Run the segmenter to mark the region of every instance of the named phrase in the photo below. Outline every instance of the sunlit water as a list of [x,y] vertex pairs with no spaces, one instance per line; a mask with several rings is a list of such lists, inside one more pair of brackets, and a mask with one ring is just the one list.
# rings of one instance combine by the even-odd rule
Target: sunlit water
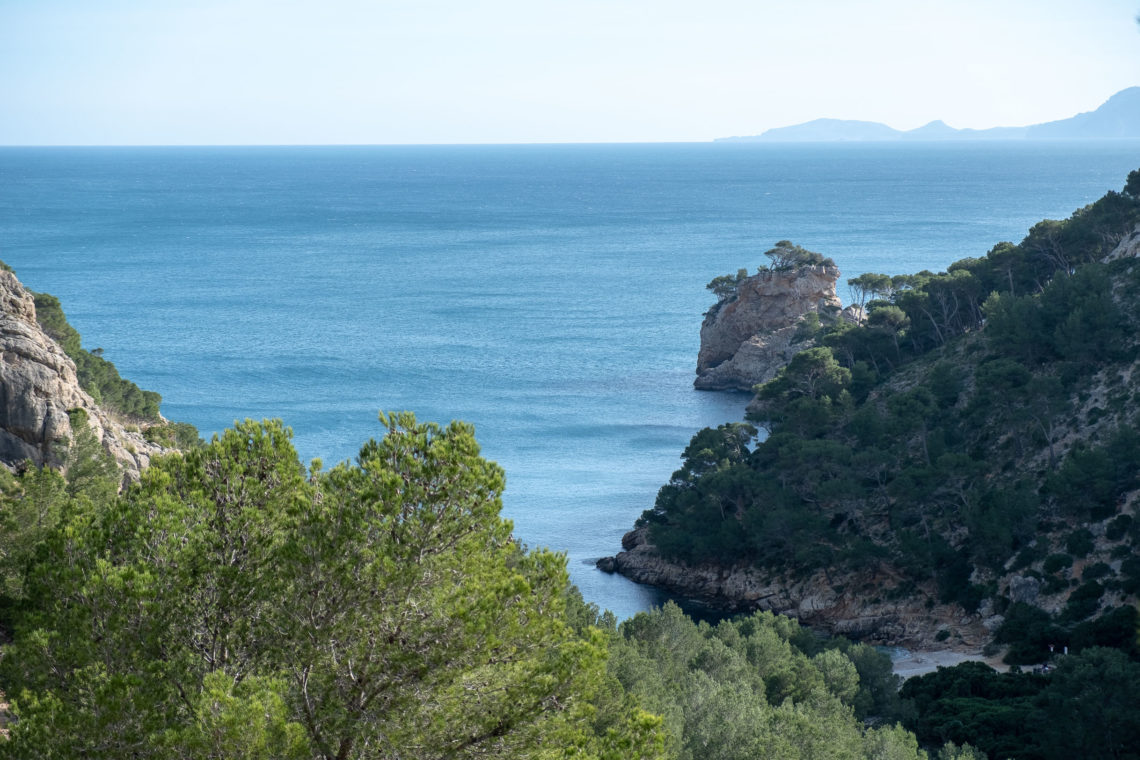
[[1114,188],[1140,163],[1140,143],[1071,144],[778,146],[709,144],[687,145],[295,148],[0,149],[0,253],[29,287],[58,295],[88,348],[101,347],[126,377],[163,394],[165,415],[195,424],[208,435],[241,418],[280,417],[293,427],[300,456],[330,463],[351,457],[365,439],[379,434],[376,410],[412,409],[423,419],[474,422],[485,455],[501,464],[509,475],[504,507],[522,541],[567,552],[572,578],[588,599],[624,617],[661,601],[659,593],[593,569],[595,558],[616,552],[622,535],[678,465],[680,451],[699,427],[741,419],[745,396],[692,390],[700,317],[713,300],[703,285],[715,276],[764,263],[762,252],[784,238],[834,257],[847,278],[864,271],[940,270],[959,257],[982,255],[998,240],[1017,240],[1041,217],[1060,218]]

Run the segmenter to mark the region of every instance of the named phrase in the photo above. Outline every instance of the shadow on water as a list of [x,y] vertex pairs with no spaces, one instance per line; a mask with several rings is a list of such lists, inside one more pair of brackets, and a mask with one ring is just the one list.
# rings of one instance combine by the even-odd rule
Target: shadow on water
[[697,623],[704,622],[714,626],[722,621],[750,615],[752,612],[730,611],[715,607],[703,601],[670,595],[668,595],[669,600],[677,604],[687,616]]
[[635,594],[637,607],[633,608],[620,606],[617,610],[611,609],[617,616],[619,621],[627,619],[641,612],[649,612],[660,608],[670,602],[674,603],[689,617],[696,623],[706,622],[714,626],[722,621],[752,614],[749,612],[724,610],[705,601],[672,593],[656,587],[638,583],[618,574],[606,574],[597,569],[596,572],[621,584],[628,594]]

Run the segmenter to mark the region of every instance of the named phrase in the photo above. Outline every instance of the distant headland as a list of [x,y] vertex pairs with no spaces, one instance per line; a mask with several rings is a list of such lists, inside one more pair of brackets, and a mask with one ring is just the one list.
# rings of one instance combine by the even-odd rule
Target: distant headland
[[796,125],[770,129],[759,135],[719,138],[714,142],[856,142],[982,140],[1075,140],[1140,138],[1140,87],[1130,87],[1115,94],[1094,111],[1077,114],[1071,118],[1022,127],[997,127],[986,129],[955,129],[938,119],[913,130],[901,131],[877,122],[823,118]]

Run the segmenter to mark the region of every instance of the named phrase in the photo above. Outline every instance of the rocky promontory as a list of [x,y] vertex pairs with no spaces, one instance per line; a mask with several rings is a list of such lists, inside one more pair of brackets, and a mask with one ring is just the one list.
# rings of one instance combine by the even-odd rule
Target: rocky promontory
[[125,424],[100,407],[80,386],[75,363],[37,322],[34,297],[10,271],[0,270],[0,463],[13,466],[29,460],[36,466],[61,466],[66,458],[68,443],[74,436],[69,413],[82,409],[96,437],[129,477],[137,478],[139,471],[148,465],[151,457],[164,451],[162,447],[146,440],[141,433],[128,430]]
[[922,648],[926,647],[978,649],[990,638],[992,631],[1002,620],[987,609],[971,615],[955,604],[928,605],[924,595],[892,593],[903,581],[882,568],[875,572],[818,571],[806,576],[781,576],[753,566],[704,564],[692,565],[663,558],[650,541],[647,527],[640,527],[625,534],[622,540],[623,551],[598,561],[599,570],[616,572],[636,582],[646,584],[732,612],[770,611],[791,616],[821,631],[876,643]]
[[623,541],[621,553],[598,561],[599,568],[730,612],[760,610],[788,614],[825,632],[916,648],[974,649],[988,643],[1009,645],[1008,664],[1040,663],[1054,645],[1134,647],[1140,577],[1140,315],[1140,176],[1136,170],[1120,193],[1113,192],[1064,220],[1036,224],[1021,243],[997,245],[987,256],[953,262],[945,272],[868,276],[876,285],[866,318],[851,309],[852,326],[825,316],[838,272],[831,263],[784,240],[767,254],[774,262],[754,277],[743,271],[709,282],[720,301],[706,316],[699,359],[702,373],[719,373],[724,384],[703,387],[740,387],[765,379],[725,380],[727,369],[741,363],[742,347],[790,330],[792,350],[764,367],[777,378],[764,386],[749,419],[764,421],[765,437],[749,424],[729,423],[696,432],[671,478]]
[[720,300],[705,315],[701,330],[695,387],[702,390],[751,390],[754,385],[768,381],[805,346],[797,341],[798,327],[808,313],[836,313],[841,305],[835,289],[841,271],[830,263],[783,269],[766,269],[736,282],[732,290],[722,291]]

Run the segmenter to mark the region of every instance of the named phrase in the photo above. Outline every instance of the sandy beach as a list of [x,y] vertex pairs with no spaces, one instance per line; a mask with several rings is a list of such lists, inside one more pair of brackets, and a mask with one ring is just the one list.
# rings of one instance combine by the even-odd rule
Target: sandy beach
[[959,652],[946,650],[936,651],[914,651],[899,649],[892,655],[893,671],[904,679],[933,672],[940,667],[952,667],[966,661],[977,661],[984,662],[1000,672],[1004,672],[1009,669],[1001,660],[1001,655],[986,658],[981,652]]

